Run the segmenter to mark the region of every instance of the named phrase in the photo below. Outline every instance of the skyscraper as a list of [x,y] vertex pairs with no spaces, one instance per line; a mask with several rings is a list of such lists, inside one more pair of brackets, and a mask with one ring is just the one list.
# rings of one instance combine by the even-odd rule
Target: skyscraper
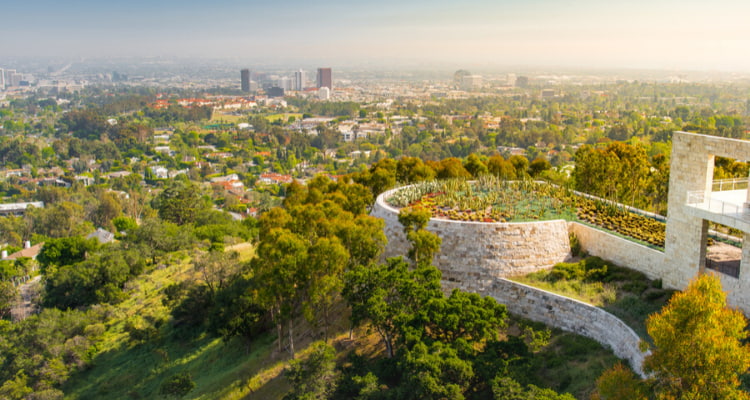
[[0,90],[4,90],[5,88],[5,74],[4,69],[0,68]]
[[332,90],[332,73],[331,68],[318,68],[317,77],[317,87],[319,88],[323,87],[327,87]]
[[241,72],[241,90],[244,92],[249,92],[250,90],[250,73],[249,69],[242,69]]
[[299,91],[300,91],[304,90],[306,83],[306,75],[305,71],[301,70],[294,72],[294,80],[293,89]]

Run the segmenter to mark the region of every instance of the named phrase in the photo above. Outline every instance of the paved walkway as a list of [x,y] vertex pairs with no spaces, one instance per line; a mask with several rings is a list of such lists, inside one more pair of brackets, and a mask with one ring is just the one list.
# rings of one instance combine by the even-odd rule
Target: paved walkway
[[19,321],[24,319],[34,313],[37,309],[37,305],[33,303],[33,301],[39,292],[41,283],[41,275],[38,275],[18,287],[19,295],[19,299],[11,311],[11,316],[13,321]]

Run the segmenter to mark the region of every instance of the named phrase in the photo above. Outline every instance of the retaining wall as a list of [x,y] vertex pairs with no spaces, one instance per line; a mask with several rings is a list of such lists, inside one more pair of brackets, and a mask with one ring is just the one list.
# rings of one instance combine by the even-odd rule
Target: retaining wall
[[597,256],[618,265],[626,267],[642,272],[651,279],[661,279],[664,274],[665,253],[617,236],[599,229],[575,222],[569,222],[569,231],[576,235],[581,245],[582,249],[590,255]]
[[[547,268],[570,257],[570,247],[567,221],[560,220],[520,223],[494,223],[454,221],[434,218],[429,221],[427,229],[442,238],[441,251],[435,256],[434,263],[442,272],[444,281],[459,283],[468,290],[479,290],[494,278],[527,273]],[[388,197],[392,191],[387,191],[379,196],[370,214],[385,220],[385,233],[388,238],[388,243],[385,250],[385,256],[389,257],[407,254],[410,246],[405,237],[402,226],[398,221],[399,210],[386,204],[384,199]]]
[[600,308],[572,299],[519,283],[500,278],[494,280],[490,286],[479,294],[491,296],[501,303],[506,305],[511,313],[574,333],[588,337],[610,348],[616,356],[628,361],[634,371],[644,377],[642,366],[644,359],[649,353],[644,353],[639,350],[640,337],[628,326],[618,318]]

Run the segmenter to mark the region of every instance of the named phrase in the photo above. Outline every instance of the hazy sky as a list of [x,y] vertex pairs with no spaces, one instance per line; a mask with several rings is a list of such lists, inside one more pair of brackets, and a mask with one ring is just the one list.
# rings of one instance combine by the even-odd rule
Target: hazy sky
[[628,1],[598,0],[563,1],[543,0],[405,0],[349,1],[282,0],[278,1],[232,0],[5,0],[1,8],[3,16],[0,26],[0,61],[4,56],[137,56],[232,57],[260,62],[328,61],[329,65],[372,63],[381,64],[428,64],[437,62],[446,66],[504,65],[694,69],[750,71],[750,0],[632,0]]

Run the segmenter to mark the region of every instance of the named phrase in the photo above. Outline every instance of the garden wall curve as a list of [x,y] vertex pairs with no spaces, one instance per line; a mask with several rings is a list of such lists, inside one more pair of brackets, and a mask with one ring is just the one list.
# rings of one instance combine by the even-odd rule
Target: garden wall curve
[[[549,268],[555,264],[570,259],[570,245],[567,221],[558,220],[518,223],[497,223],[457,221],[433,218],[429,221],[427,229],[436,234],[442,239],[441,251],[435,256],[434,263],[442,272],[444,281],[453,282],[468,291],[480,290],[496,278],[501,277],[523,274]],[[385,258],[407,254],[410,247],[398,219],[399,209],[388,205],[385,200],[398,188],[380,194],[370,214],[385,220],[385,231],[388,241],[385,251]]]
[[639,345],[641,339],[635,332],[620,319],[602,309],[583,302],[526,285],[500,278],[495,280],[482,294],[491,296],[501,303],[506,305],[508,311],[514,314],[577,334],[588,337],[610,348],[617,357],[627,360],[633,370],[641,376],[645,377],[642,367],[645,358],[650,352],[641,352]]

